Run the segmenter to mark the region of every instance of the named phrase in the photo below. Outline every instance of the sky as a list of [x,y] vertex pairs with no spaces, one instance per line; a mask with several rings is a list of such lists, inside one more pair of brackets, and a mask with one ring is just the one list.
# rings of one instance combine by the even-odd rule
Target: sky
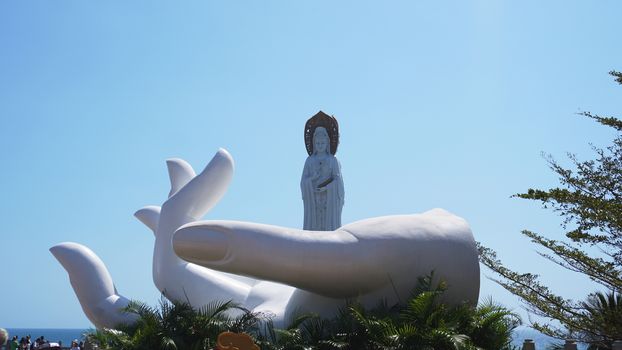
[[[0,6],[0,181],[4,190],[0,204],[0,240],[3,281],[0,291],[0,328],[92,328],[83,313],[62,267],[47,250],[58,242],[72,241],[87,245],[105,262],[121,295],[155,305],[160,296],[150,277],[154,235],[132,215],[145,205],[161,205],[170,190],[165,159],[179,156],[200,171],[221,146],[234,157],[236,170],[227,194],[205,218],[239,220],[301,228],[303,213],[299,182],[306,155],[302,131],[306,120],[320,110],[338,118],[341,136],[338,154],[347,191],[342,223],[383,215],[417,213],[440,206],[468,220],[476,240],[495,250],[506,265],[521,272],[539,273],[546,284],[565,297],[581,299],[598,286],[537,256],[536,247],[519,233],[526,228],[556,239],[562,237],[561,219],[536,203],[510,197],[531,188],[547,188],[558,184],[541,153],[546,152],[568,166],[567,151],[585,160],[594,157],[590,144],[603,148],[617,135],[611,130],[576,114],[583,111],[620,117],[620,88],[606,72],[622,68],[620,39],[622,2],[614,1],[301,1],[1,1]],[[493,274],[482,267],[480,299],[489,297],[525,315],[517,298],[486,278]]]

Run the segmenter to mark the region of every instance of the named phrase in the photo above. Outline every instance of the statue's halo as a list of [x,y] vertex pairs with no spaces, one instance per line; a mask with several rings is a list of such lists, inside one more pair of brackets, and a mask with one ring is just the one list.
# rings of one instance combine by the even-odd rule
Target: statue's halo
[[306,150],[310,156],[313,152],[313,135],[317,127],[323,127],[327,130],[330,140],[330,154],[336,154],[339,142],[339,127],[336,118],[328,115],[322,111],[319,112],[309,119],[305,124],[304,135]]

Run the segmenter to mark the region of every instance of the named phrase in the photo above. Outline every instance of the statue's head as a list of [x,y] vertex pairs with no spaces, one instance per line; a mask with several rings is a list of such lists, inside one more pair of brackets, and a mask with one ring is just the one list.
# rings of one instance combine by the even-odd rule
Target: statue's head
[[326,147],[326,152],[334,155],[337,151],[339,140],[339,129],[337,120],[332,116],[330,116],[321,111],[320,111],[308,120],[305,125],[304,133],[305,147],[308,154],[309,155],[315,154],[317,147],[315,143],[316,136],[319,132],[322,136],[319,137],[326,137],[328,143]]
[[323,127],[317,127],[314,132],[313,137],[313,154],[329,153],[330,139],[327,130]]

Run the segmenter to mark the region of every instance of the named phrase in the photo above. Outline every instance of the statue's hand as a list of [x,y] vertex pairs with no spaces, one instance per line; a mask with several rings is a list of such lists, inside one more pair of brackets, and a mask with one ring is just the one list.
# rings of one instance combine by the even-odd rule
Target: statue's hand
[[178,229],[173,238],[174,251],[183,259],[212,269],[286,284],[326,296],[338,298],[355,297],[381,288],[395,286],[409,290],[415,285],[417,277],[427,274],[434,270],[462,293],[462,289],[470,296],[477,300],[477,290],[468,286],[478,286],[479,276],[478,258],[474,240],[467,223],[462,219],[443,210],[433,210],[422,214],[381,217],[364,220],[344,226],[334,231],[310,231],[253,223],[230,221],[203,221],[187,224]]
[[326,190],[326,186],[317,188],[316,189],[315,191],[318,192],[325,192]]

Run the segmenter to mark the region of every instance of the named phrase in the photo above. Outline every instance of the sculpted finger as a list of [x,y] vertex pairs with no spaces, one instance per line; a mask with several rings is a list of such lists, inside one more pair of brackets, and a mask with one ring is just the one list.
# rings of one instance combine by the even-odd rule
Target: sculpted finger
[[169,194],[169,198],[176,193],[195,177],[196,175],[191,165],[184,160],[179,158],[171,158],[166,161],[171,187]]
[[173,239],[173,244],[176,254],[185,260],[213,269],[286,284],[331,297],[348,297],[371,290],[386,281],[386,275],[368,263],[368,258],[362,254],[360,242],[351,234],[345,231],[310,231],[251,223],[231,221],[203,221],[185,225],[178,229]]
[[479,279],[479,268],[477,250],[469,226],[463,219],[441,210],[433,210],[422,214],[403,215],[372,218],[346,225],[334,231],[312,231],[233,221],[205,221],[188,224],[179,228],[173,238],[173,244],[176,254],[181,258],[212,269],[283,283],[328,297],[341,298],[354,297],[383,288],[395,290],[401,297],[406,297],[415,285],[418,277],[434,272],[437,277],[447,282],[453,299],[459,302],[466,300],[477,302]]
[[134,213],[134,216],[154,232],[155,235],[157,229],[161,208],[158,206],[147,206],[140,209]]
[[71,242],[65,242],[52,247],[50,251],[66,270],[69,276],[71,284],[84,312],[91,322],[98,327],[112,328],[121,324],[132,324],[137,319],[136,315],[126,313],[121,310],[128,305],[129,300],[118,294],[108,271],[101,259],[90,249],[82,245]]
[[232,157],[226,150],[221,148],[202,172],[193,178],[167,200],[162,207],[162,215],[173,215],[181,217],[189,217],[196,220],[201,217],[217,204],[225,193],[233,175],[233,169],[234,165]]

